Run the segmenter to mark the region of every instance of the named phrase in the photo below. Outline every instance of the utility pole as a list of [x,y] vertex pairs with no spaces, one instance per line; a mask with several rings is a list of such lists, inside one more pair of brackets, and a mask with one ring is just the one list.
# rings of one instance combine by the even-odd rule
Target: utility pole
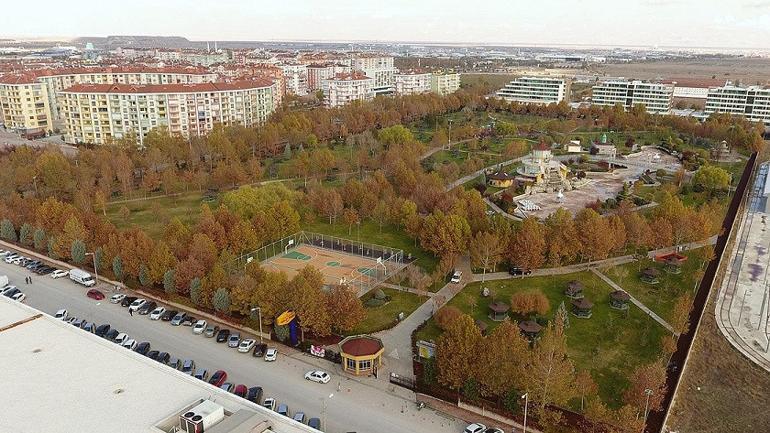
[[646,400],[644,414],[644,420],[642,429],[642,433],[644,433],[646,427],[646,423],[648,414],[648,409],[650,396],[654,393],[652,389],[645,389],[644,392],[646,396]]
[[528,393],[526,393],[520,397],[524,399],[525,399],[524,418],[523,429],[523,433],[526,433],[527,426],[527,422],[528,402]]
[[450,118],[448,121],[448,144],[447,149],[450,150],[451,148],[451,134],[452,122],[453,122]]
[[259,329],[259,333],[260,343],[261,345],[263,342],[262,319],[261,318],[261,307],[254,307],[249,311],[253,314],[255,311],[258,312]]

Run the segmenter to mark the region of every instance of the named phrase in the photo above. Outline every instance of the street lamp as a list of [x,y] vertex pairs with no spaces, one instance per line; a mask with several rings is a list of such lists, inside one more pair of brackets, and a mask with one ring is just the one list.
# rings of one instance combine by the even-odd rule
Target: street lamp
[[329,399],[333,398],[334,394],[332,393],[327,397],[323,397],[321,398],[322,402],[322,430],[324,431],[328,430],[326,428],[326,400]]
[[259,330],[260,345],[264,342],[263,341],[262,322],[261,317],[261,307],[252,307],[250,311],[252,315],[253,315],[255,311],[258,312]]
[[644,392],[646,396],[645,410],[644,413],[644,420],[642,429],[642,433],[643,433],[646,427],[646,423],[648,414],[648,408],[650,396],[654,393],[652,389],[645,389]]
[[451,137],[452,119],[449,119],[448,122],[448,144],[447,148],[448,150],[451,149]]
[[97,286],[98,284],[98,270],[96,262],[96,257],[95,252],[91,252],[93,253],[87,253],[84,255],[89,256],[93,256],[93,263],[95,275],[95,279]]
[[523,429],[523,433],[526,433],[527,423],[528,400],[528,393],[526,393],[520,397],[525,400],[524,417]]

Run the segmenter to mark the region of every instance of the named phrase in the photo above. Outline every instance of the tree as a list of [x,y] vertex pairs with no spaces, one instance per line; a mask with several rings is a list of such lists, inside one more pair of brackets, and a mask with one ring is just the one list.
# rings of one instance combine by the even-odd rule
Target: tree
[[33,242],[35,250],[42,250],[46,245],[46,234],[44,230],[40,228],[36,228],[33,233]]
[[[654,411],[660,409],[663,398],[666,393],[666,369],[663,360],[637,367],[630,379],[630,385],[625,391],[623,395],[623,401],[627,404],[634,406],[638,412],[642,412],[647,404],[648,411]],[[651,390],[648,403],[647,399],[647,390]]]
[[24,222],[19,230],[19,242],[23,245],[28,246],[32,244],[33,240],[32,234],[33,230],[32,226],[28,223]]
[[325,304],[318,302],[324,298],[323,287],[323,276],[318,269],[312,266],[308,265],[297,273],[289,283],[290,293],[289,307],[294,311],[299,319],[300,326],[303,333],[307,331],[313,332],[315,336],[322,337],[326,336],[330,333],[331,323],[331,319]]
[[99,272],[102,268],[104,257],[104,253],[103,249],[100,247],[94,251],[93,262],[95,269],[96,272]]
[[498,235],[493,232],[478,232],[471,240],[469,247],[470,258],[472,266],[477,267],[481,267],[483,271],[482,278],[483,283],[485,280],[485,275],[487,270],[493,270],[496,265],[500,260],[504,250],[503,246]]
[[148,260],[149,280],[153,283],[162,281],[167,270],[174,268],[177,262],[176,258],[167,244],[162,241],[156,242],[156,244]]
[[569,314],[567,311],[564,301],[562,301],[559,306],[556,313],[555,318],[561,321],[563,325],[564,329],[569,329],[570,325],[569,318]]
[[200,306],[202,303],[202,287],[201,280],[196,277],[191,281],[190,288],[190,298],[192,302],[196,305]]
[[547,262],[552,266],[558,266],[573,262],[579,256],[581,249],[581,242],[571,214],[565,208],[560,208],[546,218],[545,222],[546,254]]
[[447,330],[450,325],[455,321],[460,318],[463,314],[457,307],[451,306],[444,306],[439,309],[434,316],[435,324],[442,330]]
[[5,240],[12,242],[16,242],[17,238],[16,232],[12,222],[7,219],[3,219],[0,223],[0,237]]
[[671,313],[671,320],[670,320],[672,328],[679,334],[686,332],[689,325],[689,316],[692,306],[693,299],[689,291],[678,298]]
[[703,189],[713,195],[718,192],[726,190],[729,186],[730,182],[730,173],[721,167],[708,164],[700,167],[693,176],[692,182],[695,186]]
[[230,309],[230,295],[227,289],[223,288],[220,288],[215,291],[212,301],[215,310],[222,314],[229,313]]
[[116,279],[120,280],[122,283],[124,277],[123,270],[123,265],[122,260],[119,256],[115,256],[112,263],[112,267],[113,273]]
[[469,237],[470,237],[470,227],[466,219],[457,215],[445,215],[442,211],[437,211],[424,219],[421,230],[420,237],[420,243],[425,249],[434,253],[435,255],[443,257],[453,257],[466,250]]
[[581,412],[584,411],[584,404],[586,397],[590,397],[596,395],[598,391],[598,386],[592,377],[589,371],[585,370],[580,370],[575,378],[575,385],[580,395],[581,401]]
[[539,290],[534,291],[522,292],[514,293],[511,297],[511,311],[523,315],[534,313],[543,316],[550,310],[550,304],[547,297]]
[[149,286],[152,282],[150,277],[149,274],[149,270],[147,266],[143,263],[142,263],[139,268],[138,279],[140,283],[143,287]]
[[532,269],[539,268],[544,262],[544,256],[546,248],[545,235],[543,227],[536,218],[525,218],[518,229],[513,234],[509,245],[508,256],[511,263],[524,269]]
[[163,278],[163,282],[164,290],[168,295],[172,295],[176,293],[175,276],[175,272],[172,268],[164,272]]
[[331,329],[337,332],[344,333],[351,331],[366,318],[366,312],[360,299],[354,290],[346,286],[340,285],[334,285],[326,295],[326,306],[331,322]]
[[73,262],[77,264],[81,264],[85,261],[86,253],[86,246],[84,242],[79,239],[75,239],[77,240],[72,241],[71,248],[71,255]]
[[451,324],[437,340],[436,357],[436,363],[438,370],[438,381],[445,386],[455,390],[460,389],[467,380],[473,377],[475,366],[475,361],[478,354],[478,346],[481,340],[481,334],[470,315],[463,315]]
[[580,211],[575,218],[575,225],[581,241],[581,253],[585,260],[592,261],[606,259],[615,245],[615,239],[611,228],[606,219],[589,207]]
[[360,223],[360,220],[357,213],[354,209],[348,208],[344,208],[342,215],[343,220],[348,227],[349,231],[348,234],[351,235],[352,227],[354,225]]
[[529,343],[522,335],[516,323],[506,320],[494,329],[491,334],[482,339],[478,353],[477,370],[476,374],[480,383],[482,394],[489,396],[501,396],[512,388],[521,389],[525,386],[526,369],[529,352]]
[[567,354],[567,345],[562,323],[558,319],[554,322],[549,323],[542,335],[533,348],[528,369],[528,385],[527,389],[531,390],[531,397],[537,404],[541,412],[550,404],[564,405],[575,395],[575,369]]

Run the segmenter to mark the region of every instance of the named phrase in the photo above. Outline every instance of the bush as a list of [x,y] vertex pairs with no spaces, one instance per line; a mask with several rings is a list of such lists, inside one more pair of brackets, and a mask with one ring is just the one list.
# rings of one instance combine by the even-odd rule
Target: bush
[[0,237],[7,241],[16,242],[17,238],[16,232],[12,222],[7,219],[3,219],[0,223]]
[[221,313],[229,313],[231,302],[230,295],[226,288],[218,288],[214,294],[212,301],[212,303],[215,309],[216,310]]
[[442,330],[446,330],[449,325],[460,317],[464,314],[457,308],[453,306],[444,306],[437,311],[434,317],[437,326]]
[[373,298],[379,300],[384,300],[388,297],[387,296],[382,289],[378,288],[373,292]]
[[273,329],[277,339],[283,343],[289,339],[290,335],[290,330],[288,325],[280,325],[274,324]]
[[163,278],[163,282],[164,290],[168,295],[176,294],[175,277],[175,270],[167,270],[164,274]]
[[363,304],[367,307],[371,308],[378,307],[382,306],[386,304],[386,301],[383,299],[377,299],[373,297],[369,299]]
[[514,293],[511,297],[511,311],[522,315],[526,315],[532,313],[543,315],[547,313],[550,309],[550,304],[547,297],[540,291],[535,291]]

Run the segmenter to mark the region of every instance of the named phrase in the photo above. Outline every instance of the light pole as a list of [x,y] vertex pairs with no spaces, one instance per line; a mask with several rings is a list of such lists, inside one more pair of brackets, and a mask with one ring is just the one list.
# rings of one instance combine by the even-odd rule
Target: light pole
[[646,396],[646,400],[644,414],[644,420],[642,429],[642,433],[643,433],[646,427],[646,422],[648,414],[648,408],[650,396],[654,393],[652,389],[645,389],[644,392]]
[[326,402],[327,398],[329,399],[333,398],[334,394],[332,393],[327,397],[323,397],[321,398],[322,402],[322,430],[324,431],[328,430],[326,428]]
[[450,118],[448,121],[448,144],[447,148],[448,150],[451,149],[451,132],[452,122],[453,122]]
[[262,322],[261,317],[261,307],[252,307],[250,311],[252,315],[256,311],[258,312],[259,330],[260,345],[264,342],[263,341]]
[[98,285],[98,270],[96,262],[96,257],[95,252],[91,252],[93,253],[87,253],[84,255],[89,256],[93,256],[93,264],[94,268],[96,285]]
[[523,429],[523,433],[526,433],[527,423],[528,402],[528,393],[525,393],[525,394],[520,397],[524,399],[525,399],[524,418]]

